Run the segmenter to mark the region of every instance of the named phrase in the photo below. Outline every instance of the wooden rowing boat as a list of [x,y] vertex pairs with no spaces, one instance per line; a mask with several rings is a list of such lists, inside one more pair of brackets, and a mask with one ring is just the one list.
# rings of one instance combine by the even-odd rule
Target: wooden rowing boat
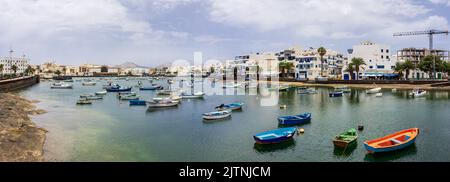
[[388,152],[402,149],[409,146],[413,144],[419,133],[419,128],[410,128],[412,129],[407,129],[376,139],[364,142],[364,145],[366,149],[367,149],[369,153],[373,153]]

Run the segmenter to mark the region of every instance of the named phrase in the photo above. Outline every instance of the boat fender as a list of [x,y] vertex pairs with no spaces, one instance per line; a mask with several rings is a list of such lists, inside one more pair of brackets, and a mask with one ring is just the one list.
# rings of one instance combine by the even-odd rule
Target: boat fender
[[298,131],[298,134],[304,134],[305,132],[306,131],[302,128],[301,127]]

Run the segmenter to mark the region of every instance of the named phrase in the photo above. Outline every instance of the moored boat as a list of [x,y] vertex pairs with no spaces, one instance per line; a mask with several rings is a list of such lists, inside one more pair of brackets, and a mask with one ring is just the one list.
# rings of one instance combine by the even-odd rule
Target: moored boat
[[278,118],[278,120],[279,124],[284,125],[294,125],[303,124],[311,121],[311,113],[304,113],[304,114],[289,116],[283,116]]
[[220,111],[205,113],[201,116],[203,116],[203,119],[208,120],[215,120],[227,118],[231,116],[231,111],[227,110],[223,110],[225,111]]
[[204,97],[205,93],[201,92],[197,92],[197,93],[190,94],[186,93],[183,93],[180,95],[182,99],[200,99]]
[[106,95],[107,93],[106,89],[105,91],[100,91],[94,93],[97,95]]
[[123,100],[139,100],[140,96],[138,95],[123,95],[125,96],[120,96],[120,98],[118,99]]
[[419,133],[419,128],[411,128],[394,133],[377,139],[371,140],[364,142],[364,145],[366,149],[367,149],[369,153],[375,153],[388,152],[402,149],[411,145],[414,143]]
[[88,96],[84,98],[87,100],[100,100],[104,98],[100,96],[99,96]]
[[375,96],[378,97],[383,97],[383,93],[376,93]]
[[92,103],[92,102],[86,99],[79,99],[76,104],[79,105],[91,105]]
[[377,87],[375,88],[374,88],[367,90],[366,91],[367,94],[374,94],[378,93],[383,89],[381,87]]
[[113,86],[115,87],[106,88],[107,92],[127,92],[132,90],[132,88],[130,87],[125,87],[117,86]]
[[414,98],[426,96],[427,92],[428,91],[417,89],[416,89],[410,92],[410,94],[411,96],[416,97]]
[[329,93],[329,97],[342,97],[343,96],[343,92],[341,91],[337,92],[333,92]]
[[340,87],[336,87],[335,90],[336,91],[338,92],[349,93],[351,92],[351,89],[347,86],[338,86]]
[[130,106],[146,106],[146,101],[142,100],[130,100],[129,103]]
[[73,89],[73,85],[64,83],[60,83],[60,82],[58,83],[54,83],[51,85],[51,89]]
[[223,104],[216,107],[216,110],[220,111],[229,110],[235,111],[236,110],[242,110],[242,108],[244,105],[245,104],[241,102],[237,102],[235,103],[227,104]]
[[300,94],[304,94],[302,95],[307,94],[316,94],[319,92],[317,90],[310,88],[312,89],[303,89],[297,90],[299,91],[296,93]]
[[138,89],[142,91],[151,90],[159,90],[164,88],[162,86],[157,84],[153,84],[152,86],[146,87],[141,87]]
[[261,144],[274,144],[286,141],[292,139],[295,134],[297,130],[297,128],[295,127],[288,127],[286,128],[282,128],[274,130],[267,131],[265,132],[259,133],[253,136],[254,139],[256,143]]
[[356,143],[358,137],[356,129],[352,128],[344,132],[339,135],[336,136],[333,141],[334,146],[340,148],[347,148],[348,146],[353,144]]
[[96,84],[96,82],[85,82],[81,84],[84,86],[95,86]]
[[156,100],[149,102],[146,103],[150,106],[148,106],[149,109],[154,108],[161,108],[174,107],[178,106],[179,102],[179,101],[170,100],[154,101]]

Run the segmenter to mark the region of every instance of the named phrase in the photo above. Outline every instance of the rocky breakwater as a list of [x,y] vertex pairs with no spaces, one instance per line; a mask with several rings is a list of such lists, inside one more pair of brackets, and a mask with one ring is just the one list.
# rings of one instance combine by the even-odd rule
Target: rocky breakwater
[[47,132],[45,129],[37,127],[31,120],[29,116],[31,115],[42,114],[46,111],[36,109],[34,103],[36,102],[29,101],[15,94],[7,93],[0,93],[0,161],[5,162],[31,162],[42,161],[44,160],[43,153],[43,149]]

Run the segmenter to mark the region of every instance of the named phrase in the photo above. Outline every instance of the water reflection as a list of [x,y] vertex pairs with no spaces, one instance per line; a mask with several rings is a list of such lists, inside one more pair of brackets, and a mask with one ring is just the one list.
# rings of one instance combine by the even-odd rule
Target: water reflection
[[333,153],[335,156],[339,156],[346,157],[350,156],[355,149],[357,148],[358,144],[357,140],[356,142],[354,142],[345,148],[334,147],[334,149]]
[[416,154],[417,152],[417,148],[415,143],[410,146],[401,150],[383,153],[367,154],[365,156],[364,161],[373,162],[384,162],[395,161],[399,159],[403,158],[407,156],[412,156]]
[[258,153],[264,154],[265,153],[271,153],[279,151],[291,149],[295,149],[296,143],[294,139],[292,139],[281,143],[268,145],[254,143],[254,150]]

